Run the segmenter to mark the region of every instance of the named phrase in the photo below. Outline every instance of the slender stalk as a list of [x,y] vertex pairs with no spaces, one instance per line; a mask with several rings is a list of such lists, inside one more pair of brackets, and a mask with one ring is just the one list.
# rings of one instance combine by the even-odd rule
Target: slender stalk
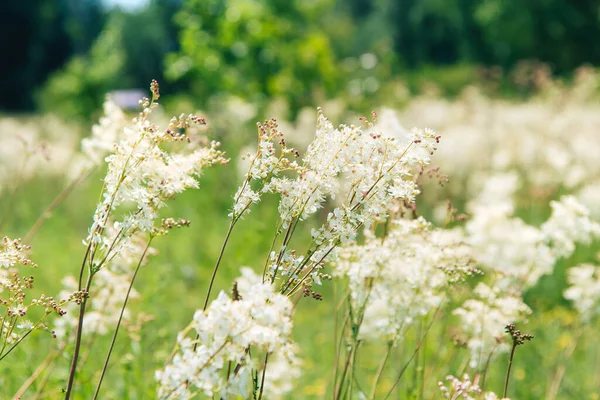
[[427,336],[428,335],[424,336],[424,342],[423,346],[422,357],[420,365],[420,385],[418,398],[419,400],[423,400],[424,392],[425,376],[427,351]]
[[356,350],[355,350],[351,360],[350,375],[350,380],[348,385],[348,389],[349,393],[347,398],[351,399],[352,397],[352,390],[355,383],[354,378],[355,380],[355,372],[356,360],[358,353],[358,349],[362,341],[358,340],[356,344]]
[[[548,400],[554,400],[557,396],[562,380],[566,371],[566,364],[562,363],[557,369],[552,379],[546,398]],[[576,333],[573,341],[571,345],[566,349],[565,354],[565,360],[567,360],[571,357],[577,346],[584,330],[582,326]]]
[[112,352],[124,314],[129,297],[139,270],[152,241],[152,236],[148,242],[145,248],[135,269],[129,286],[124,301],[111,342],[100,376],[93,398],[94,400],[98,398],[102,382],[105,375]]
[[353,356],[354,351],[355,353],[356,346],[352,346],[351,350],[346,359],[346,360],[342,374],[338,385],[336,389],[336,394],[334,395],[334,399],[336,400],[341,398],[343,387],[344,389],[344,383],[349,367],[351,359]]
[[264,384],[265,380],[267,366],[269,354],[268,352],[265,356],[265,360],[264,361],[262,374],[260,388],[258,399],[259,400],[261,400],[263,395]]
[[233,229],[237,220],[232,220],[230,224],[223,243],[220,250],[217,260],[213,269],[206,296],[203,306],[203,310],[206,310],[209,302],[210,296],[217,272],[219,267],[226,247]]
[[[16,321],[16,316],[10,316],[10,322],[8,323],[10,327],[11,328],[7,330],[5,336],[4,334],[4,338],[2,346],[0,349],[0,355],[2,355],[4,351],[4,350],[8,344],[8,341],[11,335],[15,325]],[[3,325],[5,325],[6,317],[3,322]]]
[[337,297],[337,281],[334,281],[333,286],[333,300],[332,304],[333,308],[334,324],[333,334],[334,352],[334,358],[332,375],[334,384],[335,384],[337,375],[338,360],[339,356],[339,349],[336,342],[337,342],[339,326],[339,317],[338,308],[336,307]]
[[[409,391],[410,395],[416,397],[415,393],[417,384],[418,384],[419,366],[421,351],[420,346],[417,350],[415,357],[415,361],[413,365],[414,367],[412,383],[411,387]],[[414,339],[422,337],[423,327],[423,320],[422,318],[418,326],[417,337]]]
[[380,363],[377,370],[374,380],[369,398],[373,400],[375,397],[377,386],[384,370],[386,364],[390,356],[393,345],[393,341],[389,341],[387,345],[387,349],[384,357]]
[[[82,301],[80,306],[77,329],[76,332],[76,341],[71,366],[70,368],[67,386],[65,394],[65,400],[69,400],[71,396],[72,392],[73,385],[77,367],[81,343],[83,324],[84,315],[87,302],[88,296],[85,296]],[[86,287],[86,291],[88,294],[91,284],[93,275],[92,275],[90,271],[90,275],[87,280]],[[85,264],[85,257],[84,262]],[[89,245],[88,248],[89,251]],[[82,268],[83,271],[83,265]]]
[[497,345],[496,344],[490,353],[486,361],[486,362],[482,377],[482,382],[480,386],[482,390],[485,390],[485,385],[487,376],[487,372],[488,372],[491,360],[495,351],[497,347]]
[[[0,361],[4,359],[9,354],[30,334],[38,327],[49,314],[50,313],[46,313],[33,327],[20,337],[20,339],[9,348],[8,351],[0,356]],[[7,337],[10,336],[10,331],[7,336]],[[14,324],[13,327],[14,329]],[[11,330],[12,332],[12,327]]]
[[388,399],[393,392],[395,388],[400,381],[401,378],[408,367],[416,355],[423,342],[435,320],[438,313],[441,308],[441,302],[432,318],[419,342],[418,342],[416,347],[406,364],[404,365],[394,383],[387,394],[384,399]]
[[507,371],[505,381],[503,394],[503,398],[507,397],[508,386],[511,369],[515,351],[518,344],[514,343],[513,344],[510,354]]
[[[340,361],[341,349],[343,340],[343,336],[341,333],[339,336],[339,340],[335,347],[334,373],[333,375],[334,391],[337,390],[337,382],[339,366]],[[347,324],[349,320],[349,316],[347,314],[344,319],[341,327],[340,332],[344,332]]]
[[[333,245],[324,255],[318,262],[315,262],[311,269],[303,276],[293,288],[289,291],[288,295],[290,295],[294,293],[311,274],[326,257],[333,251],[336,246],[337,245]],[[292,281],[289,281],[289,282],[282,292],[285,292],[290,286]]]
[[[210,296],[217,273],[219,267],[226,247],[233,229],[238,219],[233,218],[231,221],[227,232],[222,245],[210,279],[209,285],[203,306],[203,310],[206,310],[209,302]],[[193,351],[196,351],[198,345],[198,341],[199,335],[196,335],[196,340],[193,347]]]

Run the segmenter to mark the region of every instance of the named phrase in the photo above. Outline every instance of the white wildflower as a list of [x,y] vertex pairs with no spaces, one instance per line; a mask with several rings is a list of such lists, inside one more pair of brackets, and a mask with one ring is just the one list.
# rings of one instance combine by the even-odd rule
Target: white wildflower
[[588,322],[593,318],[600,315],[600,267],[589,264],[581,264],[567,270],[567,280],[570,286],[564,291],[564,297],[572,302],[575,308],[580,314],[584,322]]
[[20,265],[36,267],[37,265],[30,260],[27,254],[31,246],[23,245],[20,239],[11,239],[6,236],[2,238],[2,247],[0,250],[0,267],[9,268],[13,267],[16,265]]
[[401,220],[392,222],[387,236],[383,239],[372,236],[367,239],[365,244],[343,247],[334,274],[348,278],[352,307],[357,310],[364,308],[364,316],[359,336],[368,339],[401,340],[405,331],[411,324],[440,306],[444,298],[445,290],[450,283],[474,271],[469,266],[469,251],[459,238],[433,228],[421,218],[413,221]]
[[484,365],[489,356],[508,351],[507,343],[501,343],[497,340],[504,336],[506,324],[523,321],[531,311],[523,302],[519,295],[502,293],[498,288],[492,288],[480,282],[474,290],[475,298],[467,300],[460,308],[454,310],[453,314],[459,316],[461,329],[467,338],[467,345],[471,354],[470,364],[472,368],[478,368]]
[[[103,266],[95,264],[111,257],[129,245],[132,235],[139,231],[153,234],[159,229],[155,224],[159,209],[163,207],[166,201],[188,188],[198,188],[198,183],[195,177],[199,175],[203,168],[214,164],[226,162],[217,142],[212,142],[209,147],[192,147],[186,151],[174,152],[166,152],[162,147],[165,143],[189,141],[187,137],[177,132],[195,123],[205,123],[201,118],[191,115],[172,119],[165,130],[161,130],[149,120],[150,112],[159,105],[146,99],[143,104],[145,108],[133,121],[132,126],[124,128],[121,141],[114,146],[114,152],[106,158],[108,169],[104,182],[102,200],[95,211],[93,224],[86,242],[90,247],[90,252],[95,258],[92,262],[95,269]],[[109,217],[121,206],[134,212],[124,212],[122,217],[115,222],[113,233],[106,231]],[[158,98],[158,86],[153,82],[154,100]],[[105,148],[100,143],[89,148]],[[104,143],[103,137],[99,142]]]
[[[179,350],[171,362],[164,370],[156,372],[159,398],[169,398],[186,399],[199,390],[207,396],[219,395],[228,398],[236,396],[247,398],[251,390],[251,376],[253,369],[258,370],[259,365],[247,351],[251,346],[253,355],[259,351],[277,354],[282,357],[287,358],[286,363],[293,366],[296,362],[294,356],[295,350],[290,338],[292,326],[291,315],[293,306],[286,296],[274,292],[271,284],[262,282],[262,278],[247,269],[242,269],[243,276],[238,281],[238,298],[231,299],[222,291],[205,311],[198,310],[191,325],[193,334],[198,334],[198,342],[193,341],[183,334],[178,337]],[[231,373],[228,377],[222,373],[228,368],[230,361],[237,373]],[[272,390],[287,390],[285,385]],[[267,364],[267,377],[270,368]]]
[[576,198],[572,196],[562,196],[560,201],[551,201],[552,213],[549,219],[542,225],[541,230],[546,236],[554,253],[560,257],[567,258],[574,252],[576,244],[590,244],[593,239],[600,237],[600,224],[590,218],[588,209],[578,202]]
[[445,380],[449,382],[449,388],[441,380],[438,384],[443,398],[448,399],[456,399],[475,400],[479,399],[488,400],[511,400],[507,398],[501,398],[492,392],[486,392],[482,394],[482,390],[478,384],[479,377],[477,376],[473,382],[468,374],[464,374],[462,380],[451,375],[447,376]]

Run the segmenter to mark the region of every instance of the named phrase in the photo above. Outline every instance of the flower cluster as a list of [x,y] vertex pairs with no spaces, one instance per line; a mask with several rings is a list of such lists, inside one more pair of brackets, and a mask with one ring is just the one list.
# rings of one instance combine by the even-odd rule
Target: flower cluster
[[354,244],[343,248],[335,269],[335,275],[348,279],[352,307],[356,310],[365,310],[360,332],[360,337],[395,342],[401,340],[406,329],[416,321],[441,305],[448,285],[476,272],[470,265],[470,251],[461,239],[459,232],[445,231],[434,228],[423,219],[392,221],[387,236],[383,239],[370,234],[363,245]]
[[[290,338],[292,327],[291,315],[293,307],[289,299],[281,294],[275,293],[271,284],[262,282],[262,279],[247,268],[242,268],[242,278],[238,279],[233,299],[221,292],[205,311],[197,311],[189,328],[178,336],[178,352],[167,366],[161,371],[157,371],[156,376],[159,385],[158,392],[159,399],[186,399],[199,392],[207,396],[218,396],[228,398],[239,396],[247,399],[251,389],[251,378],[263,375],[256,358],[256,352],[274,353],[283,358],[284,365],[296,365],[295,353],[296,348]],[[272,389],[267,387],[263,389],[282,392],[290,388],[287,377],[280,375],[287,374],[291,377],[298,373],[293,369],[289,371],[279,371],[269,374],[269,366],[267,363],[266,383],[280,382],[280,386]],[[187,336],[190,330],[197,335],[197,339],[191,339]]]
[[[428,164],[439,139],[432,131],[415,129],[409,132],[383,131],[376,124],[365,121],[368,128],[364,130],[359,127],[342,125],[336,129],[319,109],[316,136],[309,146],[300,163],[293,164],[296,176],[275,176],[263,190],[276,193],[280,196],[279,209],[279,229],[286,231],[280,251],[272,256],[266,273],[273,281],[279,274],[284,277],[281,290],[290,294],[303,287],[307,291],[313,282],[319,283],[319,271],[325,263],[336,258],[337,246],[353,240],[361,227],[368,227],[387,218],[392,204],[398,201],[412,202],[419,191],[412,177],[415,167]],[[338,204],[327,216],[327,221],[318,229],[312,229],[312,246],[304,256],[297,256],[287,245],[296,225],[317,212],[328,198],[337,199]]]
[[25,266],[38,267],[28,256],[28,253],[31,247],[26,245],[22,244],[20,239],[11,239],[6,236],[2,238],[2,248],[0,252],[0,267],[7,268],[11,268],[17,265]]
[[461,330],[467,338],[467,346],[470,351],[470,364],[472,368],[482,367],[488,358],[495,354],[508,351],[508,345],[502,341],[505,327],[508,323],[523,321],[531,311],[528,306],[524,304],[519,294],[510,295],[503,293],[500,289],[487,286],[483,283],[479,283],[473,291],[475,297],[464,302],[460,308],[454,310],[453,314],[459,317]]
[[0,309],[5,309],[0,314],[0,357],[1,360],[34,330],[41,330],[50,332],[54,336],[55,332],[50,329],[46,321],[48,315],[55,314],[61,317],[66,314],[65,306],[70,302],[80,303],[85,296],[84,292],[75,290],[60,296],[64,299],[59,301],[43,294],[37,298],[29,299],[29,294],[34,286],[34,276],[27,274],[22,274],[20,270],[23,267],[38,267],[28,256],[30,246],[23,245],[19,239],[10,239],[4,236],[0,253],[0,293],[4,294],[0,302]]
[[[194,177],[199,175],[204,167],[219,163],[226,163],[222,152],[218,150],[219,143],[213,141],[208,148],[203,146],[178,152],[168,152],[161,147],[168,143],[191,141],[186,135],[177,131],[187,128],[192,124],[204,124],[203,119],[190,115],[172,119],[166,129],[162,130],[151,122],[149,118],[151,113],[158,105],[158,85],[154,81],[151,88],[154,98],[142,100],[143,111],[133,121],[133,126],[124,128],[122,141],[115,145],[114,152],[107,157],[108,169],[104,182],[101,202],[98,206],[94,215],[94,221],[86,242],[89,247],[94,263],[108,260],[128,245],[133,234],[139,231],[155,234],[159,227],[154,226],[158,211],[168,199],[188,188],[198,188],[198,182]],[[125,210],[123,217],[113,223],[113,235],[107,234],[109,219],[121,205]],[[93,267],[100,268],[99,264]]]
[[[400,113],[401,119],[417,126],[427,126],[439,132],[444,138],[444,144],[436,158],[438,164],[458,184],[450,186],[453,193],[475,193],[476,182],[481,174],[487,176],[506,171],[516,171],[525,175],[531,187],[555,193],[562,187],[576,193],[600,182],[598,153],[600,149],[600,138],[596,131],[600,120],[600,106],[594,98],[598,85],[598,75],[582,69],[573,86],[564,86],[559,83],[552,83],[549,88],[538,96],[522,101],[506,100],[487,97],[482,91],[472,87],[468,88],[454,101],[428,94],[412,99]],[[590,197],[589,207],[598,210],[598,202]],[[537,190],[531,192],[532,197],[544,192]]]
[[567,280],[570,286],[564,291],[564,297],[572,302],[574,307],[580,314],[583,321],[587,322],[600,314],[600,268],[590,264],[583,264],[569,268],[567,272],[568,275]]
[[514,206],[512,198],[517,188],[518,180],[514,174],[498,174],[487,179],[478,197],[470,202],[471,216],[465,228],[468,243],[472,246],[475,258],[481,266],[494,272],[507,283],[517,283],[519,287],[533,286],[542,275],[551,273],[559,258],[568,258],[574,252],[576,244],[590,244],[592,240],[600,235],[600,225],[592,220],[587,209],[571,196],[564,196],[550,203],[552,210],[551,216],[539,228],[528,224],[519,218],[513,216]]
[[589,245],[593,239],[600,237],[600,225],[591,219],[587,208],[578,202],[576,198],[572,196],[562,196],[560,201],[551,201],[552,212],[551,217],[542,225],[541,229],[556,256],[566,258],[571,256],[575,250],[576,244],[584,244]]
[[129,124],[125,114],[108,96],[103,105],[103,114],[98,123],[93,126],[91,132],[91,136],[81,140],[81,151],[72,162],[68,172],[72,179],[76,179],[84,175],[95,167],[101,165],[107,155],[113,152],[116,143],[119,143],[124,137],[124,128]]
[[511,400],[507,398],[500,399],[494,392],[488,392],[484,393],[477,383],[478,379],[471,381],[469,375],[465,374],[462,379],[450,375],[445,378],[449,383],[449,387],[441,381],[438,384],[442,395],[444,399],[459,400],[457,399],[474,400],[480,399],[485,400]]
[[[291,156],[297,156],[300,154],[295,149],[287,146],[276,120],[272,119],[266,121],[262,124],[258,123],[258,147],[256,153],[248,152],[242,155],[242,159],[248,167],[247,172],[244,176],[244,181],[234,197],[234,201],[233,208],[229,216],[235,220],[241,218],[245,212],[249,212],[251,206],[259,201],[261,195],[269,190],[273,180],[283,172],[289,170],[295,170],[299,167],[296,162],[287,158]],[[260,187],[252,189],[253,184]]]

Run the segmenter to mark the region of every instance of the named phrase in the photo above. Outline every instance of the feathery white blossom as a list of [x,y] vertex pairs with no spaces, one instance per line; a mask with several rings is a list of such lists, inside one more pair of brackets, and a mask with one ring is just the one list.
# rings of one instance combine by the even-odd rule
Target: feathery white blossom
[[546,236],[554,253],[560,257],[567,258],[574,252],[576,244],[590,244],[593,239],[600,237],[600,224],[590,218],[588,209],[584,206],[573,196],[564,196],[558,201],[552,201],[550,204],[552,208],[552,213],[549,219],[542,225],[541,230]]
[[[102,193],[102,199],[95,212],[93,224],[85,244],[90,245],[90,253],[95,257],[94,264],[99,260],[108,259],[129,245],[132,235],[139,231],[154,234],[159,229],[155,224],[159,209],[163,207],[167,200],[188,188],[198,188],[198,182],[195,177],[199,175],[203,168],[218,163],[226,163],[222,152],[218,150],[219,143],[213,141],[209,147],[200,146],[177,152],[164,150],[162,146],[167,143],[178,142],[190,142],[188,137],[177,132],[178,129],[184,129],[195,123],[204,123],[202,119],[192,115],[172,119],[166,129],[162,130],[151,122],[149,118],[152,110],[159,105],[154,101],[158,98],[158,85],[152,82],[153,100],[143,99],[144,110],[132,122],[132,126],[125,128],[120,142],[115,144],[113,153],[106,157],[108,168]],[[111,216],[115,221],[113,235],[106,230]],[[120,206],[131,212],[125,211],[120,218],[113,216]],[[93,267],[100,268],[101,264]]]
[[589,264],[583,264],[567,269],[567,279],[569,286],[564,293],[564,297],[572,302],[575,308],[580,314],[583,321],[588,322],[593,318],[600,315],[600,267]]
[[335,128],[319,109],[316,134],[295,171],[297,176],[277,176],[264,189],[280,194],[279,215],[281,228],[289,231],[291,226],[308,218],[321,208],[327,198],[338,199],[338,205],[327,217],[327,222],[318,229],[313,229],[312,234],[313,245],[307,254],[298,259],[284,244],[268,269],[269,278],[279,274],[287,278],[281,290],[297,290],[302,283],[311,286],[305,280],[311,276],[314,283],[319,283],[319,270],[326,263],[336,259],[339,245],[354,240],[359,229],[385,220],[394,202],[401,201],[412,202],[419,191],[412,177],[416,167],[428,164],[439,139],[432,131],[414,129],[409,132],[383,132],[377,124],[364,121],[367,126],[365,130],[353,125]]
[[478,368],[483,366],[490,355],[508,351],[508,345],[498,340],[504,336],[506,324],[522,322],[531,311],[523,302],[520,295],[504,293],[499,289],[490,287],[483,283],[479,283],[474,290],[475,297],[466,301],[460,308],[454,310],[453,314],[459,317],[461,331],[467,336],[467,346],[471,353],[470,364],[471,368]]
[[435,229],[423,219],[413,220],[397,220],[392,222],[387,236],[383,239],[373,236],[368,237],[364,245],[353,245],[342,248],[334,274],[348,278],[352,307],[356,310],[365,309],[359,336],[363,338],[391,341],[401,340],[406,329],[421,317],[436,309],[444,299],[444,292],[448,285],[475,271],[470,266],[470,252],[457,232]]
[[[289,299],[281,294],[275,293],[271,284],[262,282],[262,278],[247,268],[242,268],[242,277],[237,282],[237,298],[230,298],[222,291],[205,311],[198,310],[190,327],[194,335],[198,335],[198,341],[188,338],[187,332],[180,333],[177,340],[179,349],[170,363],[163,370],[155,372],[158,383],[158,396],[162,399],[186,399],[199,392],[207,396],[218,395],[225,398],[237,396],[247,398],[251,390],[251,377],[253,369],[258,371],[259,365],[252,355],[259,351],[277,354],[285,359],[288,365],[295,365],[295,347],[290,337],[292,328],[291,314],[293,307]],[[283,391],[291,386],[282,385],[272,390]],[[229,376],[226,374],[230,361],[233,369]],[[273,374],[270,382],[278,379]],[[267,376],[269,376],[269,367],[267,363]],[[250,347],[253,353],[247,352]]]

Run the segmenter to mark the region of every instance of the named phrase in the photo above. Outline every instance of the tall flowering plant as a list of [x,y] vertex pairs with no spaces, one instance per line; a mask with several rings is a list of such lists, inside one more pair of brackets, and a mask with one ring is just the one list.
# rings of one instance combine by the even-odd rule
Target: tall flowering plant
[[[197,178],[205,167],[227,162],[216,141],[207,146],[201,146],[181,131],[195,124],[205,124],[204,120],[194,115],[183,115],[173,118],[164,130],[150,121],[151,112],[158,107],[159,86],[154,80],[151,85],[152,98],[139,101],[143,109],[130,125],[125,127],[120,141],[114,145],[113,152],[105,158],[108,168],[89,234],[84,243],[86,247],[77,280],[77,289],[88,293],[81,302],[77,320],[74,324],[74,348],[65,399],[69,399],[73,393],[83,334],[86,325],[94,324],[93,330],[101,329],[101,319],[86,319],[87,306],[100,296],[104,299],[118,300],[117,292],[121,295],[123,302],[121,306],[114,304],[118,315],[112,341],[93,398],[97,398],[121,322],[125,314],[127,301],[133,293],[133,284],[139,270],[150,250],[150,244],[155,237],[166,234],[171,228],[189,225],[189,221],[166,219],[157,224],[159,210],[176,194],[198,186]],[[188,143],[188,147],[178,151],[168,151],[166,144]],[[112,130],[107,129],[105,134],[113,134]],[[107,310],[106,303],[100,309]]]
[[[331,274],[325,271],[326,266],[338,259],[341,247],[354,241],[361,230],[387,221],[391,203],[412,202],[419,191],[412,177],[418,167],[426,165],[439,140],[433,131],[415,129],[409,132],[388,132],[379,130],[376,122],[364,121],[364,127],[342,125],[336,129],[319,108],[315,136],[304,155],[288,147],[276,121],[270,120],[258,125],[258,144],[256,152],[243,155],[250,167],[234,198],[230,226],[215,266],[202,309],[197,312],[192,326],[180,333],[173,357],[157,375],[159,396],[163,398],[188,398],[199,392],[209,396],[234,394],[260,398],[267,393],[282,392],[281,380],[274,379],[269,360],[277,359],[277,365],[295,366],[294,346],[290,339],[291,327],[292,300],[297,301],[302,297],[323,298],[317,291],[323,280],[331,279]],[[213,282],[218,270],[229,238],[237,222],[266,194],[273,194],[279,197],[278,220],[261,277],[237,281],[231,298],[221,292],[213,303],[209,301]],[[269,321],[278,321],[288,328],[276,335],[266,335],[268,342],[243,340],[248,331],[265,331],[264,321],[257,317],[265,311],[253,303],[256,293],[264,293],[266,305],[282,305],[270,313]],[[292,238],[329,199],[337,202],[320,226],[313,227],[304,252],[291,248]],[[227,334],[218,341],[207,335],[203,322],[213,318],[218,309],[222,327],[235,327],[226,329]],[[250,310],[251,318],[242,323],[239,315],[229,312],[229,305]],[[211,354],[218,354],[218,361],[212,362]],[[246,326],[242,332],[237,328]]]

